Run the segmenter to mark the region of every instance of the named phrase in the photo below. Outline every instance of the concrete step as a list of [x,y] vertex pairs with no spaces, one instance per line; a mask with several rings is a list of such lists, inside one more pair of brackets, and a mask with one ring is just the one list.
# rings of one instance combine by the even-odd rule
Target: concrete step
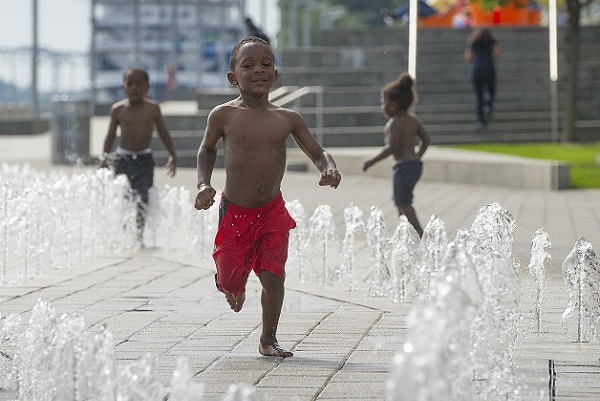
[[[323,127],[384,125],[387,120],[378,106],[368,106],[358,107],[329,107],[323,109]],[[428,109],[420,108],[415,108],[415,115],[426,124],[436,124],[445,125],[473,121],[474,115],[474,103],[464,103],[441,108],[429,107]],[[549,104],[535,109],[513,110],[509,103],[497,103],[494,114],[494,122],[502,123],[550,121],[551,111]],[[317,119],[317,108],[302,108],[300,111],[309,127],[315,127]]]
[[[371,68],[323,67],[281,67],[278,80],[280,85],[293,86],[319,86],[328,87],[375,86],[382,87],[385,83],[395,80],[405,68],[400,68],[392,70],[383,66]],[[530,63],[502,65],[498,65],[498,86],[549,91],[550,82],[545,68],[540,68],[540,63]],[[417,69],[417,84],[419,92],[428,87],[441,93],[445,88],[453,86],[463,86],[470,87],[470,79],[467,65],[462,65],[444,68],[443,63],[434,67],[430,66],[427,72]]]
[[186,114],[174,115],[164,114],[163,117],[165,124],[170,131],[204,130],[206,126],[206,121],[208,114],[208,110],[200,110],[193,114]]
[[408,59],[406,50],[402,49],[397,46],[386,46],[362,48],[358,47],[345,47],[333,48],[329,47],[313,47],[306,49],[284,49],[281,59],[281,64],[287,66],[299,66],[342,67],[353,68],[376,67],[384,66],[393,68],[402,64],[406,64]]
[[[321,46],[329,46],[333,47],[348,46],[366,47],[377,46],[408,46],[408,27],[386,28],[372,27],[368,30],[351,29],[342,31],[327,30],[321,33]],[[510,47],[520,44],[527,45],[548,37],[546,27],[528,27],[510,28],[496,27],[493,32],[499,42],[510,43]],[[419,29],[418,34],[419,43],[426,43],[430,46],[438,46],[442,47],[448,44],[465,44],[469,34],[470,30],[442,29]],[[565,31],[561,29],[561,34]]]
[[[378,67],[397,68],[408,64],[408,49],[400,46],[358,47],[329,47],[323,46],[304,49],[284,49],[281,61],[281,66],[308,66],[357,68]],[[434,58],[439,61],[435,64],[424,63],[418,67],[426,72],[430,66],[444,65],[448,67],[448,61],[454,60],[458,66],[464,64],[463,57],[466,44],[462,41],[459,43],[445,43],[435,46],[429,43],[425,43],[418,49],[417,62],[422,58],[430,60]],[[520,47],[511,46],[503,51],[499,62],[509,64],[530,64],[539,60],[548,61],[548,44],[541,43],[529,43]]]
[[[341,86],[337,87],[327,86],[323,86],[323,105],[327,107],[344,107],[371,106],[380,104],[380,85],[362,86],[351,85],[353,86]],[[309,95],[301,98],[300,103],[301,107],[315,107],[317,98],[313,95]]]
[[[197,152],[203,136],[204,129],[200,130],[171,130],[170,133],[171,138],[176,151],[184,150],[188,149]],[[151,145],[153,149],[164,149],[162,142],[155,134]]]
[[[417,82],[418,99],[417,108],[433,105],[436,109],[439,105],[466,104],[472,105],[473,101],[473,91],[471,85],[466,76],[459,80],[431,82],[425,77]],[[517,103],[515,109],[524,107],[536,109],[540,105],[546,108],[550,95],[550,84],[545,80],[541,83],[528,80],[522,83],[510,82],[509,78],[499,77],[497,98],[499,102],[508,102]],[[365,106],[370,107],[380,104],[380,95],[381,85],[370,85],[366,86],[341,86],[337,87],[323,86],[323,106],[328,107],[352,107]],[[233,92],[224,95],[220,94],[213,94],[211,90],[199,89],[196,94],[198,103],[198,110],[195,114],[206,117],[213,107],[235,97]],[[308,95],[293,103],[305,107],[315,107],[317,98],[313,95]],[[510,90],[506,89],[517,86],[520,90]],[[565,90],[561,87],[560,92]]]
[[198,110],[210,110],[217,105],[221,104],[233,99],[237,98],[239,95],[239,91],[235,88],[201,88],[196,91],[196,99],[198,106]]
[[278,79],[279,85],[285,86],[379,86],[383,83],[391,81],[397,78],[399,72],[382,68],[377,70],[344,68],[322,67],[281,67]]

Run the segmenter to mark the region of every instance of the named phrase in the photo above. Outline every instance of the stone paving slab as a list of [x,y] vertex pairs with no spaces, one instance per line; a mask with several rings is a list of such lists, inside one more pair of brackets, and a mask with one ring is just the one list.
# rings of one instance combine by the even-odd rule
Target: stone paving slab
[[[293,349],[296,355],[291,359],[265,358],[258,355],[257,348],[260,325],[259,286],[255,279],[251,281],[247,305],[241,313],[234,315],[206,276],[210,271],[208,264],[196,268],[197,277],[194,281],[196,298],[178,297],[176,288],[168,295],[154,294],[145,298],[141,295],[132,305],[128,300],[131,292],[137,292],[157,280],[153,275],[137,274],[138,280],[129,282],[129,290],[119,283],[122,292],[116,296],[110,293],[103,299],[92,298],[88,300],[80,276],[94,274],[97,270],[128,271],[130,258],[109,265],[94,263],[65,270],[61,284],[66,293],[53,292],[50,301],[62,313],[81,311],[88,317],[88,309],[105,309],[109,311],[103,318],[90,323],[96,327],[106,323],[115,336],[117,358],[123,362],[131,361],[148,351],[156,358],[156,369],[163,381],[168,384],[178,358],[187,357],[200,382],[205,384],[205,400],[219,400],[232,383],[242,382],[254,384],[264,400],[332,400],[336,399],[373,400],[385,398],[385,381],[388,377],[392,358],[401,347],[407,332],[405,320],[408,306],[381,299],[377,301],[388,304],[382,309],[374,308],[363,295],[352,294],[344,301],[344,291],[336,291],[336,299],[328,298],[325,294],[311,295],[311,284],[297,291],[303,285],[296,282],[289,286],[281,322],[280,339],[282,344]],[[548,359],[555,359],[557,396],[572,397],[559,399],[599,399],[597,382],[599,348],[597,343],[568,343],[561,332],[534,334],[523,330],[518,340],[516,353],[517,373],[526,400],[539,400],[539,393],[548,389]],[[161,251],[143,251],[134,258],[142,265],[162,265],[162,277],[183,268],[180,262],[167,261]],[[32,305],[32,296],[43,291],[41,287],[30,294],[33,288],[23,286],[23,296],[0,302],[2,313],[18,312],[26,316]],[[78,299],[73,305],[59,303],[68,296]],[[117,285],[119,274],[108,274]],[[317,293],[327,293],[327,288],[318,288]],[[362,296],[365,302],[354,303]],[[188,283],[181,283],[181,288],[186,288]]]

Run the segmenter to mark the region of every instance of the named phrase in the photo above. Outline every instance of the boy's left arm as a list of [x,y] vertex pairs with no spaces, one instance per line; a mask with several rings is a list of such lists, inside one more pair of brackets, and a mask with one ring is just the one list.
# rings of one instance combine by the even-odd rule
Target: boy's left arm
[[172,139],[167,129],[159,106],[158,108],[155,123],[158,134],[165,148],[169,154],[168,160],[165,166],[168,169],[167,174],[171,177],[175,176],[176,170],[176,155]]
[[341,180],[341,174],[338,172],[336,164],[333,158],[328,152],[324,150],[314,137],[308,128],[303,118],[295,112],[291,112],[293,117],[293,129],[292,133],[296,143],[302,151],[306,154],[321,173],[319,184],[321,186],[329,186],[337,188]]
[[320,159],[314,164],[321,172],[319,183],[320,186],[330,186],[334,188],[337,188],[341,180],[341,175],[338,171],[334,160],[332,156],[326,151],[322,149],[322,153]]
[[417,153],[420,159],[423,155],[431,143],[431,139],[428,133],[422,124],[423,123],[419,123],[418,131],[417,132],[417,136],[420,140],[420,144]]

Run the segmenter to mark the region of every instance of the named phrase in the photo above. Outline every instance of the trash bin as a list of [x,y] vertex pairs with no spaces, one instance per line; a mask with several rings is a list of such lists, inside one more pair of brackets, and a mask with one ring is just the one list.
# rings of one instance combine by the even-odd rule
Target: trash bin
[[52,162],[58,164],[87,164],[90,159],[89,150],[90,134],[91,100],[71,100],[65,96],[60,97],[55,97],[52,101]]

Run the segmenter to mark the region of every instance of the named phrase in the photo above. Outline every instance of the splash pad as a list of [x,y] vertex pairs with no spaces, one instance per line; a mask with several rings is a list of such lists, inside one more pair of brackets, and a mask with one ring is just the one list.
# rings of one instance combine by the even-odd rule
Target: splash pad
[[[470,230],[458,234],[452,242],[443,239],[443,222],[432,218],[437,223],[427,226],[426,233],[434,232],[438,234],[426,236],[431,240],[423,241],[418,245],[427,251],[417,253],[407,261],[401,261],[405,253],[397,249],[415,249],[414,238],[411,245],[403,245],[396,239],[387,238],[387,232],[395,232],[392,237],[405,238],[410,242],[410,228],[402,227],[402,220],[399,220],[397,230],[382,230],[379,210],[372,209],[369,218],[348,218],[345,229],[338,227],[332,230],[321,224],[330,221],[326,207],[318,208],[318,219],[305,218],[304,231],[298,231],[305,240],[300,244],[290,243],[290,251],[295,248],[303,256],[299,258],[311,264],[304,280],[307,284],[316,284],[320,286],[347,286],[348,290],[358,292],[367,297],[387,297],[398,302],[413,302],[417,309],[428,310],[433,300],[444,299],[442,294],[452,294],[450,290],[438,290],[438,280],[445,284],[451,276],[451,282],[466,281],[469,285],[461,284],[454,287],[460,288],[473,299],[477,300],[477,288],[496,283],[513,284],[510,266],[514,269],[518,268],[518,264],[511,260],[511,231],[510,216],[498,205],[486,205],[478,215]],[[516,297],[510,291],[506,294],[497,289],[491,292],[497,297],[483,303],[493,310],[498,309],[497,315],[489,318],[484,322],[467,323],[461,324],[462,329],[451,326],[452,321],[445,322],[456,332],[462,330],[473,331],[473,327],[484,333],[483,339],[492,343],[486,345],[495,352],[502,351],[494,359],[497,365],[490,366],[479,363],[477,373],[469,376],[476,379],[472,386],[476,384],[474,391],[478,394],[486,390],[491,395],[498,388],[513,388],[514,384],[510,376],[511,368],[506,371],[505,361],[510,359],[510,353],[495,343],[485,335],[487,326],[511,320],[514,312],[509,301]],[[492,375],[494,366],[499,370],[502,381],[495,384],[490,391],[484,388],[490,380],[486,375]],[[174,205],[181,204],[190,208],[189,194],[171,197],[180,200],[169,201]],[[419,355],[417,342],[407,341],[404,352],[412,347],[412,355]],[[514,333],[509,325],[503,328],[507,333],[502,342],[510,342]],[[423,278],[418,271],[426,271],[422,260],[430,260],[426,263],[431,266],[431,272]],[[481,271],[476,270],[478,276],[476,280],[472,278],[472,269],[466,267],[469,263],[477,265]],[[444,244],[445,250],[435,252],[434,245],[424,246],[428,242]],[[289,274],[301,274],[294,266],[295,261],[290,257]],[[440,346],[439,352],[456,348],[451,341],[447,346]],[[174,236],[178,235],[176,227],[167,227],[167,232]],[[172,249],[188,249],[184,246],[178,247],[177,241],[170,241]],[[322,231],[329,232],[327,239],[327,246],[323,246]],[[466,251],[449,252],[455,244]],[[98,249],[108,249],[113,254],[121,251],[107,246]],[[213,216],[204,216],[207,222],[205,226],[212,224]],[[357,253],[359,246],[367,250],[361,257]],[[349,240],[341,243],[341,238],[347,239],[353,237],[355,250]],[[457,355],[447,354],[446,359],[453,359],[458,362]],[[171,220],[175,220],[180,213],[171,211]],[[201,234],[194,234],[198,243],[202,243]],[[354,208],[348,215],[361,215]],[[320,231],[311,230],[311,221]],[[424,360],[437,361],[433,356],[428,356]],[[458,386],[464,395],[467,386]],[[499,273],[493,273],[495,268],[504,267]],[[135,249],[124,248],[124,252],[135,252]],[[193,252],[207,252],[199,247]],[[348,263],[352,255],[356,255],[352,263]],[[205,227],[210,238],[210,227]],[[453,255],[456,261],[444,255]],[[111,237],[99,234],[99,238]],[[574,260],[586,260],[577,256]],[[353,270],[342,266],[354,266]],[[404,293],[404,301],[398,295]],[[405,283],[396,286],[390,283]],[[420,329],[411,326],[411,331]],[[489,216],[491,223],[485,223],[489,218],[484,216]],[[352,276],[346,273],[354,270]],[[471,278],[463,280],[462,275]],[[442,382],[444,376],[438,376]],[[486,350],[488,356],[492,351]],[[344,232],[348,235],[338,235]],[[474,263],[469,258],[479,262]],[[581,299],[586,298],[583,293]],[[466,341],[464,347],[469,345]]]

